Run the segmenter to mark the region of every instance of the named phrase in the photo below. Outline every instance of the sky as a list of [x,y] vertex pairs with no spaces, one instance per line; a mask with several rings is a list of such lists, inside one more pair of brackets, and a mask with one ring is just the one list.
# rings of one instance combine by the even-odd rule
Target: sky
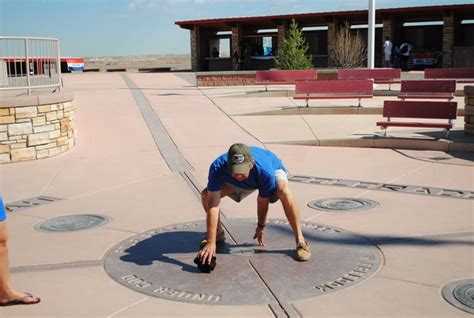
[[[369,0],[164,0],[0,0],[0,36],[30,36],[59,38],[62,56],[80,56],[84,57],[107,56],[125,56],[159,54],[190,54],[190,32],[175,25],[176,21],[216,18],[255,16],[367,9]],[[473,4],[474,0],[375,0],[376,8],[389,8],[434,5],[463,4]]]

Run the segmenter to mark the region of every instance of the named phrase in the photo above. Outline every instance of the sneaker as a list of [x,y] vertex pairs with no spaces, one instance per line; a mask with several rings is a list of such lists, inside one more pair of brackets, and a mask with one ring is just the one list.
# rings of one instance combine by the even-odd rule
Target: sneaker
[[311,257],[311,253],[309,244],[305,241],[305,242],[300,243],[297,245],[296,252],[296,257],[297,261],[308,261]]

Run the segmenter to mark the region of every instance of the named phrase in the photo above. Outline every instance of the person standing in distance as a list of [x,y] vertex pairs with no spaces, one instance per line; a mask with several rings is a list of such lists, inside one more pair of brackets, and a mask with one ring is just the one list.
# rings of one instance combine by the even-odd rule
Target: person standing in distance
[[387,36],[385,41],[383,45],[384,51],[384,63],[385,67],[390,68],[391,66],[391,57],[393,46],[393,45],[388,36]]
[[408,64],[413,46],[407,40],[400,45],[400,49],[401,65],[402,70],[408,70]]
[[198,256],[202,264],[211,263],[212,258],[216,253],[216,244],[225,241],[225,233],[219,218],[219,210],[220,200],[227,196],[235,201],[239,202],[258,188],[257,207],[257,213],[258,221],[254,236],[260,246],[264,246],[264,231],[267,219],[269,204],[281,201],[285,214],[294,233],[296,245],[296,261],[307,261],[312,257],[309,245],[305,240],[301,230],[299,209],[288,184],[287,170],[281,160],[273,152],[257,147],[250,147],[241,143],[236,143],[231,146],[226,154],[223,154],[213,161],[210,167],[207,187],[201,192],[202,204],[207,216],[207,238],[202,240]]

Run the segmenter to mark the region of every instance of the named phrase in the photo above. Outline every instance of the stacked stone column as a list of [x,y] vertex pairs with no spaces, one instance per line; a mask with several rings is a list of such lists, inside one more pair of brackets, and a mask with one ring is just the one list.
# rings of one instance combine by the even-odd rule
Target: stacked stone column
[[450,15],[445,15],[443,19],[444,24],[443,25],[443,46],[442,44],[443,54],[442,59],[443,63],[442,66],[446,68],[452,67],[453,55],[452,53],[454,44],[454,17],[452,13],[448,14]]
[[331,20],[333,21],[328,22],[327,44],[328,56],[328,67],[334,67],[335,65],[335,46],[337,34],[338,24],[337,26],[338,22],[336,19]]
[[68,150],[74,146],[75,142],[74,106],[72,101],[65,101],[54,104],[29,106],[0,107],[0,163],[6,163],[39,159],[55,156]]
[[196,26],[192,29],[190,33],[191,51],[191,66],[193,71],[200,71],[200,57],[201,59],[200,52],[200,27]]
[[242,38],[242,28],[241,24],[238,24],[233,27],[232,26],[231,45],[231,50],[230,54],[232,59],[232,70],[237,70],[238,68],[238,63],[233,57],[234,52],[238,50],[239,48],[239,44]]
[[289,28],[288,23],[288,21],[281,21],[281,23],[277,25],[278,36],[277,39],[278,50],[281,50],[282,46],[283,48],[284,41],[288,33]]
[[464,130],[465,134],[474,135],[474,86],[465,86],[464,90],[465,98],[465,121]]

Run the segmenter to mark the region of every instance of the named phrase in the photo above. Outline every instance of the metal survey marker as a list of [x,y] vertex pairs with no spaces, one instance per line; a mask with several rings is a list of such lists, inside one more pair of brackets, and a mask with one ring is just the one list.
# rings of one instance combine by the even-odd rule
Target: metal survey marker
[[68,232],[77,231],[94,228],[101,226],[108,222],[109,218],[104,216],[92,214],[81,214],[77,215],[73,215],[61,216],[47,219],[35,225],[35,229],[40,231],[51,232]]
[[200,221],[178,224],[151,230],[131,237],[119,243],[107,252],[104,262],[105,269],[114,280],[134,290],[148,295],[177,301],[213,305],[268,304],[275,313],[281,312],[292,315],[292,308],[287,302],[329,294],[360,283],[375,273],[381,265],[381,255],[376,247],[363,237],[340,229],[303,221],[302,227],[305,238],[311,246],[312,256],[311,260],[306,262],[295,261],[295,242],[293,233],[287,220],[271,219],[265,229],[265,247],[259,247],[253,237],[257,223],[255,219],[225,219],[223,224],[226,230],[226,242],[217,244],[217,267],[211,274],[201,273],[193,261],[199,249],[199,244],[205,233],[205,221]]
[[379,206],[379,204],[372,200],[357,198],[325,198],[323,199],[319,199],[308,202],[308,206],[312,208],[330,212],[349,212],[365,210],[371,209]]
[[469,313],[474,314],[474,279],[464,279],[466,280],[456,281],[451,283],[445,286],[442,290],[443,297],[452,305],[460,309]]

